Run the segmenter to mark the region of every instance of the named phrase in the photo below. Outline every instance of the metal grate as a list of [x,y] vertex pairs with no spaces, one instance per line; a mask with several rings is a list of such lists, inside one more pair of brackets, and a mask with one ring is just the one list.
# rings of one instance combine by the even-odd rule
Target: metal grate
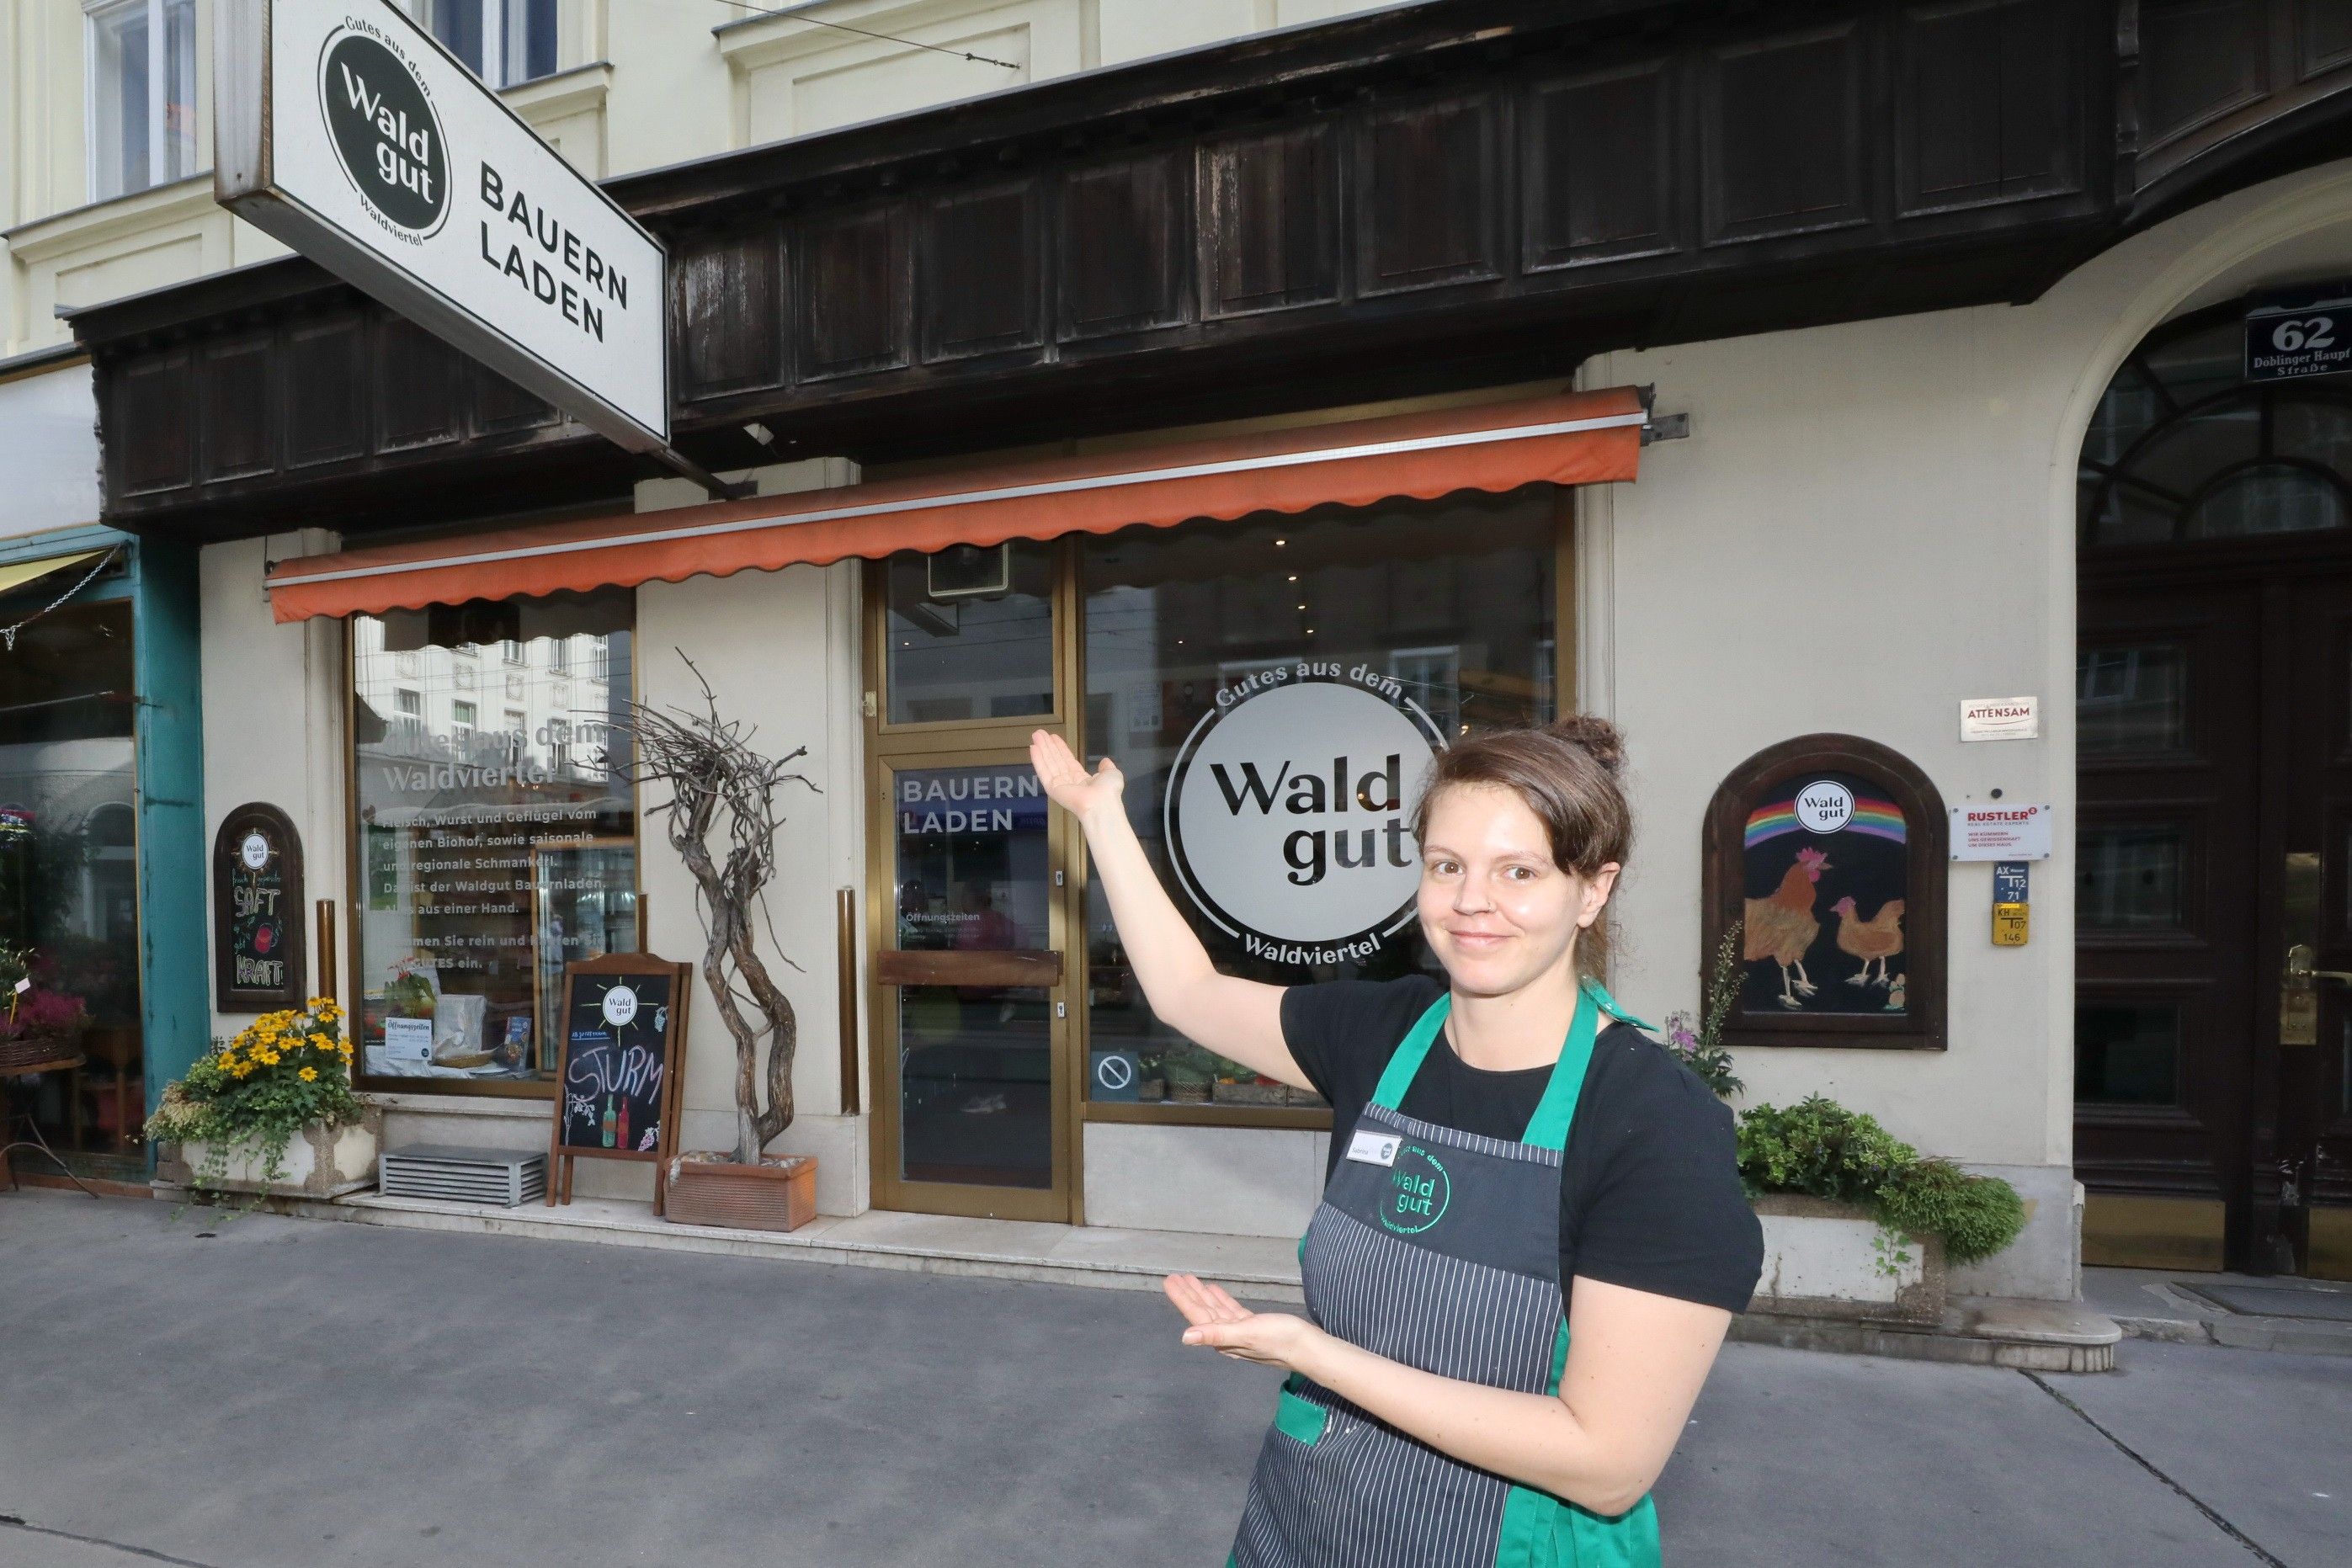
[[413,1145],[379,1155],[379,1189],[383,1195],[512,1207],[546,1195],[547,1154],[433,1145]]

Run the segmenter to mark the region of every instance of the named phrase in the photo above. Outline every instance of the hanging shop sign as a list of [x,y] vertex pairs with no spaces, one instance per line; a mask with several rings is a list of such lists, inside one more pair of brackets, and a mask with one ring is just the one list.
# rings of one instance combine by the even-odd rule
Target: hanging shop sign
[[1225,685],[1179,749],[1163,800],[1166,842],[1181,884],[1201,913],[1255,957],[1300,967],[1369,960],[1413,916],[1420,862],[1411,829],[1423,773],[1445,739],[1429,715],[1404,695],[1401,681],[1368,665],[1303,660],[1255,670]]
[[[558,1095],[551,1134],[548,1203],[570,1202],[572,1162],[582,1157],[661,1163],[673,1154],[682,1083],[689,966],[642,953],[607,955],[573,963],[565,967],[556,1071]],[[661,1214],[664,1183],[656,1178],[654,1209]]]
[[1816,734],[1766,749],[1735,768],[1717,791],[1706,817],[1703,935],[1709,961],[1729,941],[1738,980],[1725,1037],[1737,1044],[1867,1046],[1940,1050],[1944,1041],[1944,810],[1931,782],[1900,753],[1858,737]]
[[2023,861],[2051,858],[2054,813],[2050,804],[1992,801],[1951,807],[1951,858],[1955,861]]
[[2251,383],[2299,380],[2352,371],[2352,288],[2340,283],[2264,296],[2250,307],[2244,319],[2243,380]]
[[212,859],[215,1010],[225,1013],[255,1013],[303,1006],[307,981],[302,922],[304,909],[303,857],[299,836],[288,815],[275,806],[253,801],[228,813],[216,831]]
[[222,0],[215,19],[215,198],[225,206],[510,380],[632,451],[666,452],[668,444],[665,250],[654,237],[564,160],[409,16],[384,0]]

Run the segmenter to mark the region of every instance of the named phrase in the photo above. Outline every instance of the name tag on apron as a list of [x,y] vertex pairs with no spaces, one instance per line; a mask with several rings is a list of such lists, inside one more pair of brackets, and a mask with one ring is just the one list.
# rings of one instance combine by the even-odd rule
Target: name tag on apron
[[1393,1166],[1402,1141],[1401,1136],[1360,1129],[1354,1132],[1346,1156],[1349,1160],[1385,1166]]

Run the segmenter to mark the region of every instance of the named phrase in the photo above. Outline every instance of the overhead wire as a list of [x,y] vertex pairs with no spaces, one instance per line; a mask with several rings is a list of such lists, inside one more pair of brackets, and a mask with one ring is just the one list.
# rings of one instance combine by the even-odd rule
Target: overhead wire
[[750,4],[745,0],[715,0],[719,4],[757,16],[786,18],[878,40],[892,42],[973,62],[991,65],[1015,71],[1023,68],[1019,64],[966,50],[961,50],[841,23],[796,11],[787,11]]

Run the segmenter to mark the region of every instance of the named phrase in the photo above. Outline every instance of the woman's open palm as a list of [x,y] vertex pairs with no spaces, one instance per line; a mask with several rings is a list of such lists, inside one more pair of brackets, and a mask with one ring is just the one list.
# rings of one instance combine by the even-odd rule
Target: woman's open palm
[[1108,757],[1103,758],[1097,771],[1088,772],[1062,738],[1041,728],[1032,733],[1030,750],[1031,762],[1049,798],[1082,819],[1092,810],[1114,806],[1122,796],[1124,777]]

